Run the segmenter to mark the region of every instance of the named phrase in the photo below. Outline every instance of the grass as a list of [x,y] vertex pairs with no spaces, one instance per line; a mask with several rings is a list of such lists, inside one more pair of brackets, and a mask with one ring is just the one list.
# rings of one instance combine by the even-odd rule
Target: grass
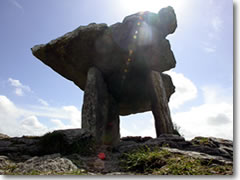
[[206,159],[204,162],[203,160],[184,155],[176,154],[172,153],[165,149],[154,148],[153,150],[147,147],[146,147],[130,153],[124,154],[121,158],[121,165],[125,172],[126,171],[134,172],[138,174],[142,174],[165,175],[232,175],[232,165],[222,165],[214,164],[211,160],[206,162]]
[[193,145],[208,145],[209,143],[209,138],[203,137],[194,137],[196,138],[192,140]]

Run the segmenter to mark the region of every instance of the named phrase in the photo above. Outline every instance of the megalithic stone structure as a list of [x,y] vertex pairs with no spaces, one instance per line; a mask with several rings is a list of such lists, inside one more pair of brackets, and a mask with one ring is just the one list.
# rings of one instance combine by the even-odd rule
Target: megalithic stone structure
[[162,73],[175,67],[176,61],[169,42],[165,37],[169,34],[174,33],[177,26],[177,22],[175,13],[172,7],[167,7],[162,9],[157,13],[145,12],[141,12],[125,17],[123,21],[109,26],[105,24],[98,24],[92,23],[86,26],[81,26],[74,30],[46,44],[37,45],[32,48],[33,55],[64,77],[74,82],[78,87],[84,91],[84,100],[82,110],[82,128],[86,129],[92,132],[99,144],[116,144],[119,140],[119,115],[127,115],[141,112],[152,111],[154,116],[157,136],[164,133],[173,133],[173,127],[168,104],[171,95],[175,92],[175,88],[169,75]]

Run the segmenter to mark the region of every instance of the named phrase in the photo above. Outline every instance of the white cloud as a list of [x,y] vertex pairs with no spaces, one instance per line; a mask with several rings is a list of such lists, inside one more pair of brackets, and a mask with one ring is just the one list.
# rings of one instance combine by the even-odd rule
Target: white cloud
[[[26,109],[18,107],[11,101],[5,96],[0,95],[0,133],[6,134],[10,136],[34,135],[41,135],[53,130],[57,129],[80,128],[81,126],[81,112],[74,106],[64,106],[59,108],[42,106]],[[39,117],[44,117],[49,119],[49,123],[50,122],[57,126],[49,127],[39,121]],[[66,124],[63,123],[63,119],[64,120]]]
[[76,128],[81,126],[81,112],[74,106],[64,106],[63,109],[68,115],[70,120],[71,125],[72,125]]
[[215,32],[220,32],[221,31],[223,27],[223,23],[222,19],[218,16],[214,16],[211,21],[211,24]]
[[70,128],[61,121],[62,120],[56,119],[51,119],[50,121],[53,123],[55,128],[58,129],[68,129]]
[[40,103],[41,104],[44,106],[49,106],[48,102],[40,98],[38,100]]
[[8,79],[8,80],[11,84],[12,86],[17,87],[21,87],[22,85],[19,80],[15,80],[11,78]]
[[48,129],[50,128],[48,128],[39,121],[36,116],[30,116],[25,118],[21,121],[20,126],[22,129],[22,134],[27,135],[42,135],[50,130]]
[[182,105],[188,101],[195,99],[197,95],[197,89],[193,82],[182,74],[183,73],[177,73],[173,71],[169,71],[165,73],[169,74],[172,78],[173,84],[175,85],[176,89],[175,88],[175,93],[171,96],[170,100],[169,105],[171,109],[177,109]]
[[232,102],[228,100],[230,98],[224,96],[220,93],[219,88],[207,87],[202,88],[204,98],[204,103],[201,105],[193,107],[188,111],[184,112],[179,112],[172,115],[173,120],[181,127],[180,132],[185,135],[186,139],[191,139],[196,136],[210,136],[231,139],[233,138],[233,106]]
[[15,94],[18,96],[22,96],[24,95],[24,91],[28,92],[32,92],[31,88],[28,86],[22,84],[19,80],[14,80],[16,79],[9,78],[8,81],[12,87],[13,86],[15,89]]
[[130,136],[140,136],[144,137],[147,136],[156,137],[156,133],[154,125],[154,121],[153,116],[151,112],[147,112],[143,113],[140,113],[128,116],[120,116],[120,131],[121,137]]
[[10,101],[7,97],[3,96],[0,95],[0,125],[1,123],[0,129],[0,133],[4,133],[10,135],[11,135],[18,132],[14,132],[19,128],[17,125],[17,120],[19,117],[19,112],[15,105]]

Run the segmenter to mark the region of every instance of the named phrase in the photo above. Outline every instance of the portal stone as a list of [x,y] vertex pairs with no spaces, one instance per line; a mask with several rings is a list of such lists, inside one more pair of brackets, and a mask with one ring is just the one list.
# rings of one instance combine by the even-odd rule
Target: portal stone
[[106,84],[104,81],[102,74],[96,67],[91,67],[88,72],[86,85],[85,89],[84,96],[82,111],[82,128],[87,130],[91,132],[95,137],[98,144],[118,144],[120,136],[119,131],[119,116],[118,107],[115,101],[112,97],[108,92]]

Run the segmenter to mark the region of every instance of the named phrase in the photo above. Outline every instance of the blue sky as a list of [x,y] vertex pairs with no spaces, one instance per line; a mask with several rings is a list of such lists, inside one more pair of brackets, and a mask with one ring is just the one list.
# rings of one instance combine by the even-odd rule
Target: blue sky
[[[35,58],[31,53],[30,48],[37,44],[46,43],[82,25],[86,25],[93,22],[112,24],[122,21],[125,16],[144,10],[157,12],[163,7],[170,5],[175,9],[178,22],[178,27],[174,34],[168,36],[177,62],[177,67],[168,72],[172,77],[177,90],[170,100],[170,106],[173,121],[180,127],[180,131],[187,139],[196,136],[212,136],[233,139],[233,6],[233,2],[229,0],[179,0],[175,1],[153,0],[124,0],[118,1],[104,0],[100,1],[88,0],[38,0],[0,0],[0,50],[0,132],[11,136],[34,135],[40,135],[55,129],[78,128],[81,124],[81,109],[83,98],[83,92],[70,81],[61,76]],[[155,136],[152,113],[148,112],[129,116],[121,117],[121,136],[129,135]]]

